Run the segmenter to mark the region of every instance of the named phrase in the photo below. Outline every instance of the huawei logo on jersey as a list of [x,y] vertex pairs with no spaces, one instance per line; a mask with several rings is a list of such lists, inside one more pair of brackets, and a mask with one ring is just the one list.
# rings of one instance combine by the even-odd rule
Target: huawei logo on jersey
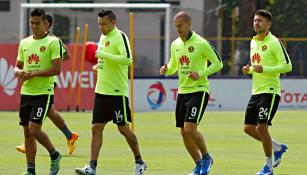
[[36,54],[31,54],[28,58],[28,63],[31,64],[32,64],[33,60],[35,63],[36,64],[38,64],[40,60],[38,55]]
[[252,63],[258,62],[257,63],[259,64],[261,60],[260,55],[259,53],[255,53],[252,57]]
[[179,62],[182,66],[184,64],[189,65],[190,62],[188,57],[186,55],[182,55],[180,58]]

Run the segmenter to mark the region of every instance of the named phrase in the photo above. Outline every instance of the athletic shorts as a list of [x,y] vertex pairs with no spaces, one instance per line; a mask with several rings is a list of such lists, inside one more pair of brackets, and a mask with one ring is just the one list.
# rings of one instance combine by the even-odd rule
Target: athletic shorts
[[256,125],[259,123],[267,123],[268,125],[272,125],[272,120],[278,108],[280,97],[278,94],[272,94],[264,93],[262,94],[252,95],[250,99],[246,110],[245,117],[245,124],[252,125]]
[[53,103],[53,95],[21,95],[20,106],[19,116],[20,118],[20,125],[27,126],[29,125],[29,121],[31,121],[38,124],[42,124],[43,121],[47,115],[51,106]]
[[131,122],[131,111],[130,111],[128,98],[125,96],[118,96],[104,95],[96,93],[95,96],[93,114],[93,118],[92,123],[106,123],[112,120],[113,120],[113,124],[114,123],[121,126],[126,124],[127,122]]
[[190,122],[198,124],[201,120],[208,102],[209,96],[209,94],[205,92],[193,92],[195,93],[183,94],[178,94],[176,108],[176,127],[184,128],[184,122]]

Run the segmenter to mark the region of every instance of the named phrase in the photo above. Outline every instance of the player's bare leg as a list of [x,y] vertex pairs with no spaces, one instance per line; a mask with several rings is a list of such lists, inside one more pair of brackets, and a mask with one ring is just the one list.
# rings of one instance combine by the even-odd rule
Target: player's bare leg
[[126,140],[130,147],[135,157],[135,161],[136,165],[134,175],[136,175],[143,174],[147,167],[145,163],[142,159],[138,143],[136,135],[133,133],[129,126],[130,125],[126,123],[125,125],[119,126],[118,124],[118,129],[121,134],[126,138]]

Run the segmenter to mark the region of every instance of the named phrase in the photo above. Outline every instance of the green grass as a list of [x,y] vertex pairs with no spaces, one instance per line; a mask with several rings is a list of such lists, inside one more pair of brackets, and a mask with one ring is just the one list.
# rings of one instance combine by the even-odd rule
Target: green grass
[[[251,175],[256,173],[262,166],[264,162],[264,157],[261,144],[255,141],[243,133],[242,126],[244,119],[244,112],[206,112],[199,129],[203,134],[205,138],[207,146],[215,161],[210,175]],[[148,169],[145,175],[184,175],[189,173],[194,165],[192,160],[184,148],[179,131],[179,129],[175,128],[174,113],[136,113],[135,118],[135,131],[137,135],[143,158],[148,163]],[[270,129],[272,137],[287,144],[289,149],[283,158],[281,165],[275,169],[274,174],[281,175],[307,175],[307,118],[306,111],[279,111],[273,121],[273,127]],[[81,167],[88,163],[90,151],[91,129],[91,113],[61,113],[71,130],[78,132],[80,136],[74,156],[67,156],[66,141],[62,133],[47,119],[42,128],[47,132],[57,149],[62,153],[63,157],[61,165],[60,175],[74,175],[74,167]],[[118,132],[115,125],[110,123],[106,127],[104,135],[104,143],[100,155],[98,163],[98,174],[113,175],[131,175],[134,168],[134,163],[133,156],[125,140]],[[23,132],[22,127],[18,126],[19,117],[17,112],[0,112],[0,119],[1,123],[0,132],[2,135],[0,139],[1,146],[0,149],[1,154],[0,159],[0,174],[15,175],[24,172],[25,168],[25,155],[15,151],[14,146],[23,142]],[[39,144],[36,160],[37,175],[46,175],[49,171],[49,156],[46,150]]]

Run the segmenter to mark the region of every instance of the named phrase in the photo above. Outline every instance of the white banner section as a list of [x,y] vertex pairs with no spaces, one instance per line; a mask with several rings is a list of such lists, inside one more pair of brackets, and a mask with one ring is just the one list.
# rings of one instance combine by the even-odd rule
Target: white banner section
[[[139,112],[142,111],[175,111],[177,94],[178,86],[177,79],[136,79],[134,87],[135,87],[134,92],[135,111]],[[245,111],[248,102],[251,95],[251,87],[252,83],[251,79],[210,79],[210,98],[206,110],[212,110],[216,111],[221,110],[238,110]],[[284,79],[280,81],[282,86],[281,99],[279,109],[307,109],[307,79]]]

